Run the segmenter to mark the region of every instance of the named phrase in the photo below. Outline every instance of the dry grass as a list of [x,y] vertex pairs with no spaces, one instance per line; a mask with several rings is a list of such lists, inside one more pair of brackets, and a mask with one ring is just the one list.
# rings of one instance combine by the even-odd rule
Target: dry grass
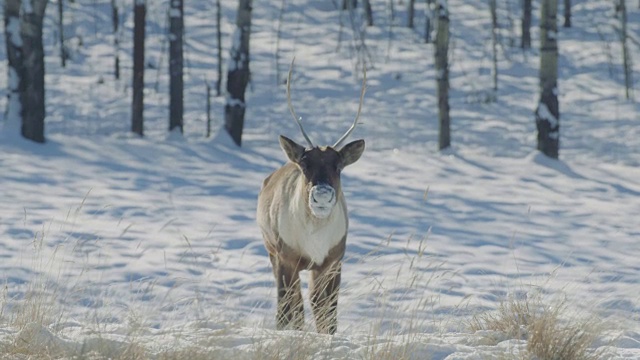
[[596,316],[578,317],[565,300],[545,302],[540,293],[518,299],[512,297],[502,302],[496,311],[475,315],[469,324],[472,331],[485,330],[491,330],[501,332],[511,338],[527,340],[527,352],[541,360],[594,360],[601,359],[603,355],[600,351],[591,351],[590,348],[605,330],[604,324]]

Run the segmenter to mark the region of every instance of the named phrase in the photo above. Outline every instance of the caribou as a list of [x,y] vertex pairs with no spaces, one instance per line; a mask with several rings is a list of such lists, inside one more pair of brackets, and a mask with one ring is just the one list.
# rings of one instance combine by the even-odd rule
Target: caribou
[[258,197],[257,210],[257,222],[261,230],[272,268],[277,288],[276,328],[280,330],[287,329],[302,330],[304,323],[304,310],[299,273],[304,270],[310,271],[310,301],[317,331],[321,333],[334,334],[337,329],[337,311],[342,261],[345,251],[348,226],[348,215],[346,202],[341,186],[341,172],[345,167],[354,163],[360,158],[365,148],[365,140],[357,140],[341,146],[357,126],[366,90],[366,69],[364,73],[360,101],[355,120],[343,136],[332,146],[315,146],[305,131],[300,118],[296,114],[292,105],[290,88],[293,65],[292,60],[287,81],[287,100],[289,109],[307,143],[305,147],[284,136],[279,136],[280,146],[288,159],[287,163],[269,175],[264,181]]

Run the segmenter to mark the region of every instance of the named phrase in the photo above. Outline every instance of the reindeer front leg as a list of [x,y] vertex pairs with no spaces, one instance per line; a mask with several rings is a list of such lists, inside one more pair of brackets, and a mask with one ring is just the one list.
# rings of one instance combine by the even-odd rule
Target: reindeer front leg
[[319,270],[315,270],[311,272],[311,282],[310,286],[311,304],[315,319],[317,331],[320,333],[334,334],[337,329],[337,316],[338,296],[341,278],[341,262],[336,262],[323,269]]
[[299,276],[299,269],[295,266],[291,266],[279,260],[276,256],[270,255],[270,259],[272,264],[274,275],[276,279],[278,295],[276,321],[278,331],[279,330],[289,329],[302,330],[304,323],[304,309]]

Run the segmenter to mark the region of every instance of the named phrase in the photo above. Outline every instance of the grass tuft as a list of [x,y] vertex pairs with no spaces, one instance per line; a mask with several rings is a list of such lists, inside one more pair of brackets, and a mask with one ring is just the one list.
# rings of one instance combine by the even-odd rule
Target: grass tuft
[[503,333],[511,338],[527,340],[526,348],[529,354],[540,360],[596,360],[603,357],[602,351],[592,351],[591,347],[594,343],[605,331],[604,323],[596,316],[580,317],[575,315],[565,299],[547,304],[539,293],[521,298],[511,297],[501,303],[496,311],[484,313],[474,316],[469,325],[471,331],[489,330]]

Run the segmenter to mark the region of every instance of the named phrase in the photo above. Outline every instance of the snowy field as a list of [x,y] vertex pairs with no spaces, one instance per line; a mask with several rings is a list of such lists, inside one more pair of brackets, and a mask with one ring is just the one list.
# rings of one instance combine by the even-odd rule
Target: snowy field
[[[286,1],[280,26],[281,2],[254,1],[250,86],[243,148],[237,149],[220,129],[224,97],[213,98],[213,137],[205,138],[205,82],[215,83],[215,10],[210,1],[186,1],[185,135],[168,134],[168,76],[165,32],[167,1],[149,1],[145,106],[145,139],[129,135],[132,19],[128,1],[121,41],[122,80],[114,80],[108,0],[77,0],[69,5],[65,30],[72,57],[66,68],[61,68],[55,41],[56,3],[49,4],[45,34],[47,101],[46,144],[37,146],[5,131],[0,133],[0,341],[0,359],[54,358],[375,359],[529,359],[528,340],[497,329],[476,330],[474,320],[509,304],[529,304],[533,314],[564,307],[559,319],[569,326],[586,320],[599,325],[587,352],[601,359],[640,359],[640,104],[624,100],[621,53],[611,3],[598,0],[575,1],[572,29],[560,29],[560,80],[561,160],[551,161],[535,151],[534,111],[538,96],[538,2],[534,2],[533,50],[522,52],[518,47],[519,1],[499,1],[500,41],[498,102],[484,101],[491,88],[490,15],[484,0],[451,0],[451,89],[452,149],[437,151],[437,110],[432,45],[423,43],[425,4],[418,1],[416,30],[406,29],[406,1],[391,12],[386,1],[372,1],[376,26],[364,28],[359,11],[352,20],[331,1]],[[357,110],[361,79],[358,58],[367,60],[368,90],[359,126],[351,138],[365,138],[368,147],[361,159],[343,173],[343,187],[349,206],[350,228],[340,296],[338,333],[333,337],[315,334],[307,300],[307,332],[275,331],[275,292],[270,265],[255,220],[256,199],[263,178],[286,160],[276,141],[278,133],[303,141],[286,107],[284,80],[293,55],[297,60],[292,87],[294,105],[315,143],[333,143],[347,129]],[[234,24],[236,1],[223,1],[225,50]],[[629,3],[629,34],[640,35],[640,9]],[[4,37],[0,39],[0,91],[7,91]],[[640,47],[631,44],[631,58],[640,63]],[[6,108],[6,96],[0,96],[0,108]],[[358,39],[365,35],[366,53]]]

